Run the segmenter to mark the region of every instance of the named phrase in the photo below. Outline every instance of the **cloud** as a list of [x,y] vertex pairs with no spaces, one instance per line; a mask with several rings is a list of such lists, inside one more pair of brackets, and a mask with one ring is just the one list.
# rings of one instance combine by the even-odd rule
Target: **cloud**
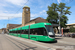
[[[7,19],[11,20],[15,18],[17,19],[16,21],[18,21],[18,19],[21,21],[22,17],[22,13],[13,14],[12,12],[12,14],[8,13],[0,13],[0,20],[9,20]],[[40,12],[35,14],[31,14],[30,18],[31,16],[31,20],[36,18],[39,17],[44,16],[45,18],[46,14],[46,10],[44,10],[40,11]],[[5,12],[7,12],[6,10]],[[21,23],[21,22],[20,22],[20,23]]]
[[59,4],[61,1],[61,0],[57,0]]
[[[21,7],[24,6],[24,3],[26,3],[27,2],[28,3],[27,1],[29,0],[0,0],[0,20],[4,20],[4,19],[7,20],[9,16],[9,18],[16,18],[16,17],[22,17],[22,12],[20,11],[20,13],[19,12],[17,14],[14,14],[16,11],[15,11],[17,9],[18,10],[19,9],[18,7],[15,8],[14,9],[12,8],[12,6],[14,7],[14,5]],[[13,9],[13,12],[12,9]],[[13,4],[13,5],[12,5]]]
[[41,14],[46,12],[46,10],[43,10],[39,13]]
[[6,4],[0,3],[0,6],[6,6]]
[[31,14],[31,20],[37,18],[38,17],[42,17],[42,16],[46,18],[47,17],[46,10],[43,10],[38,13],[36,14]]
[[[8,20],[9,17],[9,19],[16,18],[21,18],[22,17],[22,13],[13,14],[15,13],[12,14],[8,13],[0,13],[0,20]],[[38,17],[45,16],[46,12],[46,10],[42,10],[41,12],[35,14],[31,14],[31,19],[37,18]],[[6,10],[5,12],[7,12]]]
[[43,8],[45,6],[40,6],[40,8]]
[[22,17],[22,13],[13,14],[7,13],[0,13],[0,20],[8,20],[9,19]]
[[28,1],[26,0],[7,0],[5,1],[15,5],[22,6],[24,6],[22,5]]

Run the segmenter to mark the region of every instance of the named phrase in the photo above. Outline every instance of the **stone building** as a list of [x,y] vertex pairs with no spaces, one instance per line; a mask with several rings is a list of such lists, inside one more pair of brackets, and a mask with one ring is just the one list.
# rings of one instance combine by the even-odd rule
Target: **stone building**
[[1,30],[0,28],[0,34],[2,34],[7,33],[6,28],[2,28]]
[[9,29],[13,29],[13,28],[21,26],[21,24],[7,24],[6,32],[7,31],[9,31]]
[[69,29],[71,26],[75,27],[75,23],[71,23],[73,24],[66,24],[67,27],[65,28]]
[[26,6],[24,7],[23,7],[22,20],[22,24],[7,24],[7,30],[8,32],[10,28],[11,29],[24,26],[33,24],[41,22],[46,22],[47,23],[49,22],[44,19],[40,17],[36,18],[37,19],[30,20],[30,7]]
[[66,24],[66,26],[68,27],[64,28],[64,32],[68,33],[71,26],[75,27],[75,23],[71,23],[73,24]]
[[[22,18],[22,24],[7,24],[7,26],[6,30],[9,31],[7,30],[11,29],[24,26],[33,24],[41,22],[46,22],[47,23],[49,22],[44,19],[40,17],[36,18],[37,19],[30,20],[30,7],[26,6],[24,8],[23,6]],[[75,27],[75,23],[71,24],[66,24],[67,28],[63,28],[64,30],[64,32],[69,32],[69,30],[70,26],[71,26]],[[60,26],[57,24],[53,24],[52,23],[53,27],[55,27],[54,31],[57,33],[58,33],[58,29],[56,27]],[[0,32],[2,31],[1,29]],[[56,32],[56,30],[57,30],[57,31]]]
[[30,21],[30,7],[26,6],[24,7],[23,8],[22,19],[22,26],[23,26]]
[[2,33],[2,29],[0,29],[0,35]]

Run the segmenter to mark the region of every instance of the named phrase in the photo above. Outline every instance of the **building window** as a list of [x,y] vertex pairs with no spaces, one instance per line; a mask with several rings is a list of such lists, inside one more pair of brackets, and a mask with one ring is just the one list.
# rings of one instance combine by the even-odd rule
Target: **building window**
[[28,9],[25,10],[28,11]]

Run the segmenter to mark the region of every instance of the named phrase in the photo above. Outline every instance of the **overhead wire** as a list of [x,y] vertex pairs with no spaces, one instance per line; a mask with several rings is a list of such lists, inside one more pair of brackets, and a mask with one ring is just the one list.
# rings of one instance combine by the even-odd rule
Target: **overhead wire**
[[[16,10],[16,13],[11,17],[15,17],[14,15],[19,12],[22,7],[28,2],[29,2],[29,0],[25,3],[24,4],[21,8],[19,8],[17,12]],[[8,24],[9,22],[10,16],[9,18],[8,16]],[[18,17],[16,17],[16,18],[17,18]]]

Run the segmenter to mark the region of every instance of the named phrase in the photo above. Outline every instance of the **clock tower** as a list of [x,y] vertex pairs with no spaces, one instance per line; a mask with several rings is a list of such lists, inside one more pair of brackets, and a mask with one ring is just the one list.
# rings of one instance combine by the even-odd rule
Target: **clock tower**
[[30,7],[26,6],[24,7],[23,8],[22,19],[22,26],[23,26],[30,21]]

